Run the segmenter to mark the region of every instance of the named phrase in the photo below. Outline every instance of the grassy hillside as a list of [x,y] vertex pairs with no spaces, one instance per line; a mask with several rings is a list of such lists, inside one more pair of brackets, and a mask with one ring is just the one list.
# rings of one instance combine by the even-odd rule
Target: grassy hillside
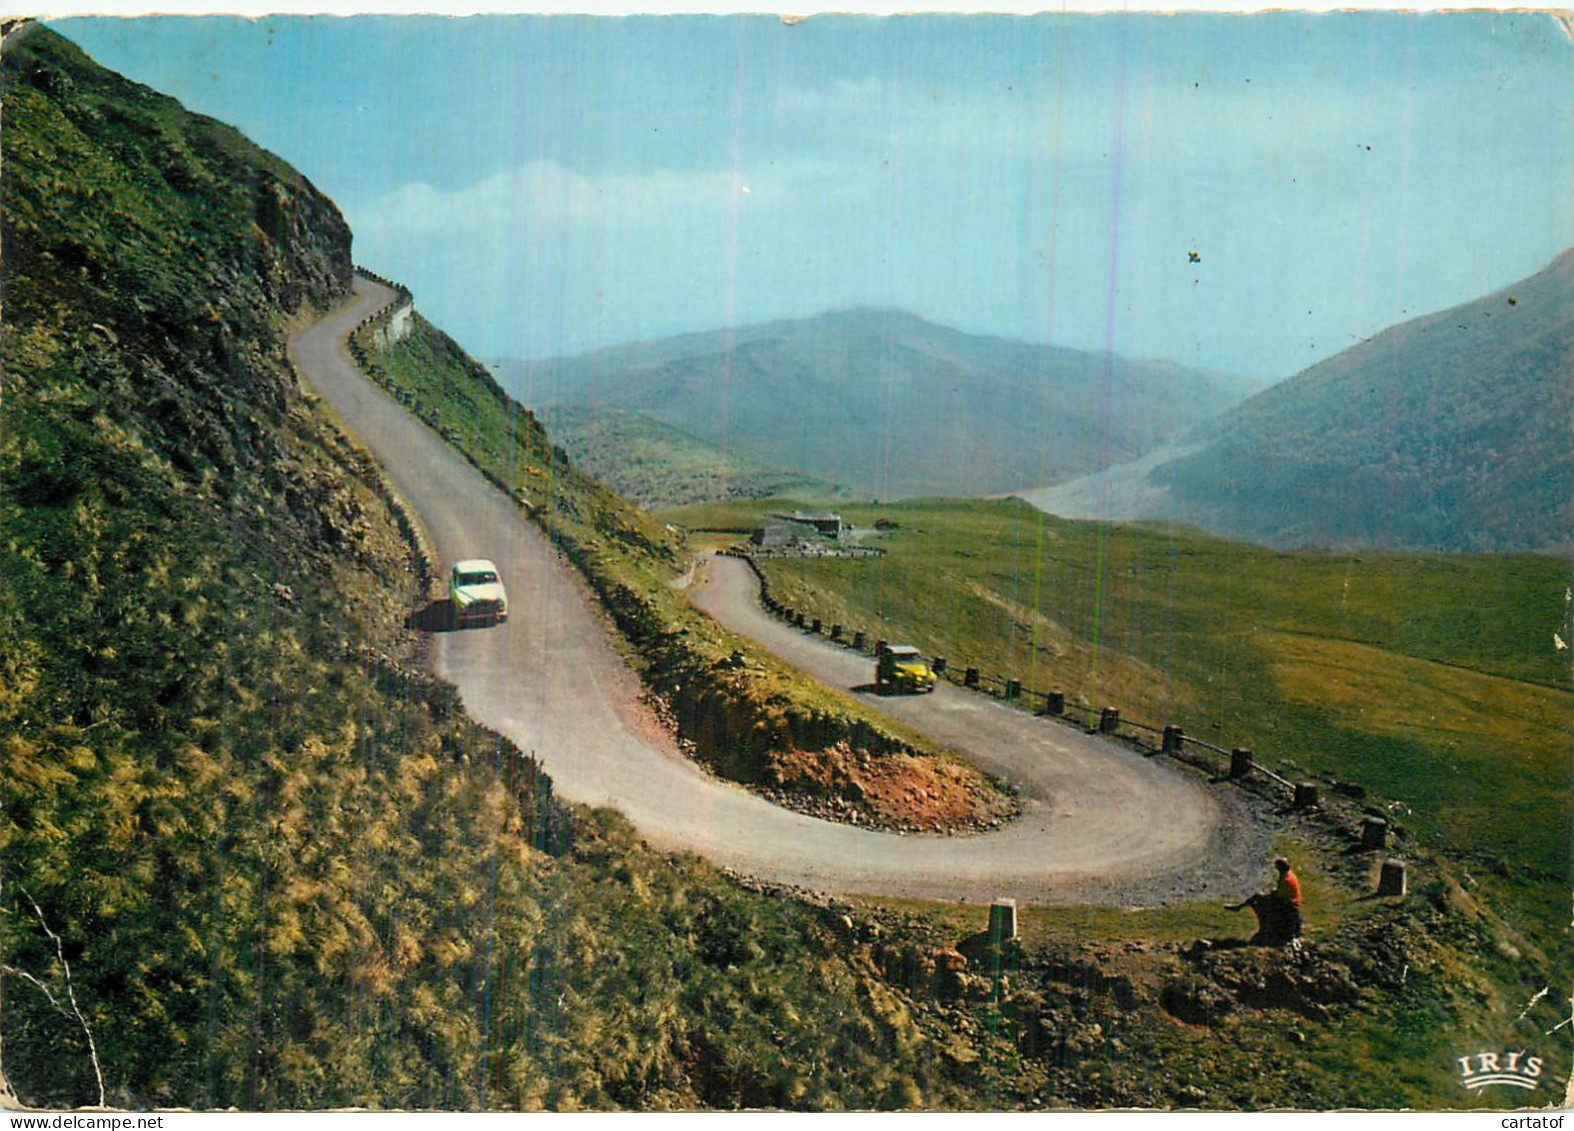
[[[951,664],[1022,679],[1027,690],[1059,690],[1093,708],[1111,705],[1148,724],[1174,723],[1222,746],[1245,746],[1328,779],[1360,783],[1376,797],[1398,801],[1400,821],[1479,873],[1520,924],[1549,943],[1562,934],[1574,818],[1574,692],[1567,652],[1556,649],[1552,633],[1568,635],[1567,564],[1548,557],[1280,554],[1183,530],[1102,526],[1058,520],[1009,499],[1001,502],[909,502],[879,508],[843,507],[844,517],[859,524],[892,521],[879,559],[762,559],[775,597],[812,615],[910,640]],[[681,509],[666,516],[689,526],[743,526],[779,503]]]
[[1227,533],[1280,546],[1379,546],[1455,552],[1539,550],[1574,545],[1574,440],[1567,423],[1574,418],[1574,251],[1569,251],[1540,273],[1477,301],[1397,326],[1254,398],[1216,423],[1207,448],[1153,471],[1152,481],[1171,492],[1163,512]]
[[[284,358],[282,327],[288,315],[339,301],[349,279],[348,234],[333,207],[298,176],[227,129],[104,72],[48,31],[8,38],[3,62],[5,298],[3,431],[0,435],[0,953],[6,975],[0,1020],[6,1076],[24,1098],[58,1105],[99,1101],[99,1081],[86,1042],[90,1030],[111,1102],[267,1106],[441,1100],[445,1074],[473,1063],[480,1045],[465,1032],[477,998],[466,982],[486,968],[452,941],[496,938],[475,902],[453,899],[513,843],[521,864],[563,824],[530,761],[457,715],[454,693],[418,674],[397,623],[416,582],[409,550],[375,472],[345,437],[301,399]],[[43,991],[78,1000],[84,1023],[55,1011]],[[449,1013],[418,1008],[448,998]]]
[[644,414],[771,468],[789,469],[866,498],[990,495],[1042,484],[1134,458],[1236,403],[1256,387],[1239,379],[1151,362],[964,334],[895,310],[847,310],[826,315],[619,347],[575,357],[498,368],[504,385],[528,405],[612,406]]
[[539,415],[545,427],[561,443],[575,464],[634,504],[649,510],[717,500],[772,497],[785,494],[829,498],[836,494],[830,487],[798,474],[765,468],[752,460],[709,443],[643,414],[606,407],[557,406],[544,408]]

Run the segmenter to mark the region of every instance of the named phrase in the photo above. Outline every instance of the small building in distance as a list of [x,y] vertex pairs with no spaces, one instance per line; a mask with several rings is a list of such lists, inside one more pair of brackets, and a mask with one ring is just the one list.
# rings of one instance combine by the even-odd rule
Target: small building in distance
[[778,549],[801,545],[814,539],[820,533],[814,526],[779,516],[772,516],[776,520],[754,530],[750,538],[754,545],[762,549]]
[[860,545],[855,537],[843,537],[851,534],[853,527],[843,523],[838,514],[815,514],[799,511],[791,515],[771,515],[766,523],[753,529],[750,539],[754,548],[752,552],[765,556],[780,556],[834,558],[853,558],[879,556],[885,552],[882,548]]
[[795,510],[791,515],[775,515],[771,517],[790,523],[809,526],[821,536],[838,541],[847,528],[838,514],[832,512],[816,513]]

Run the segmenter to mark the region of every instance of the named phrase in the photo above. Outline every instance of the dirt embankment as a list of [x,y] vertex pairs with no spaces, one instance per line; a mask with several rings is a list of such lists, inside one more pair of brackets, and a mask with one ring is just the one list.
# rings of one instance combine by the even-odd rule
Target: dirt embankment
[[600,554],[553,530],[556,542],[591,585],[620,632],[636,652],[657,714],[674,730],[684,751],[718,775],[745,785],[782,806],[823,819],[884,830],[960,833],[977,832],[999,827],[1017,814],[1016,799],[973,766],[920,749],[861,719],[799,703],[772,685],[781,681],[738,651],[721,655],[711,642],[672,625],[652,600],[613,578]]

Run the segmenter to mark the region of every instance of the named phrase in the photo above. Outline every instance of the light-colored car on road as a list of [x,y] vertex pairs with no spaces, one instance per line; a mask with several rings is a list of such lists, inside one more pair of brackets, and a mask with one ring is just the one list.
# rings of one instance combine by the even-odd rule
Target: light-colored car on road
[[506,591],[494,563],[486,559],[467,559],[455,563],[450,574],[449,589],[455,620],[458,624],[488,621],[503,622],[507,620],[508,610]]

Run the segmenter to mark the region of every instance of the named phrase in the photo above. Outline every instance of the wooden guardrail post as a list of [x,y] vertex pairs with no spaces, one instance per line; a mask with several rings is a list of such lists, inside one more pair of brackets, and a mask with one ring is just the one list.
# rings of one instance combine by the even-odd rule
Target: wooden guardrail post
[[838,623],[833,623],[830,629],[830,638],[833,640],[840,640],[843,632],[843,626]]
[[1052,691],[1047,694],[1046,699],[1045,714],[1059,716],[1065,713],[1065,693],[1061,691]]
[[941,675],[945,673],[947,669],[947,659],[944,657],[935,657],[932,664],[932,669],[936,675]]
[[1305,809],[1314,808],[1318,802],[1318,787],[1313,783],[1301,782],[1294,786],[1293,806],[1297,809]]
[[1008,678],[1005,684],[1004,695],[1004,699],[1009,702],[1020,698],[1022,686],[1020,680],[1015,678]]
[[862,631],[855,631],[853,638],[853,647],[857,650],[863,650],[866,644],[866,633]]
[[822,624],[822,619],[817,617],[812,619],[812,630],[815,634],[819,634],[821,632]]
[[1166,725],[1163,730],[1161,753],[1168,755],[1178,755],[1183,749],[1185,737],[1185,731],[1178,725]]
[[1404,861],[1392,858],[1384,861],[1381,867],[1376,895],[1381,896],[1397,896],[1402,897],[1407,894],[1407,873]]
[[1118,731],[1120,724],[1120,718],[1119,709],[1112,707],[1106,707],[1101,710],[1097,731],[1103,734],[1112,734]]
[[975,667],[967,667],[964,673],[964,686],[971,688],[977,688],[979,684],[979,670]]
[[998,898],[990,905],[988,928],[989,940],[993,945],[1017,938],[1017,907],[1015,899],[1005,898]]
[[1249,774],[1254,767],[1253,755],[1251,750],[1246,748],[1234,748],[1231,753],[1229,776],[1233,778],[1243,777]]
[[1379,850],[1386,846],[1388,827],[1388,823],[1384,818],[1368,817],[1361,821],[1361,845],[1364,850]]

